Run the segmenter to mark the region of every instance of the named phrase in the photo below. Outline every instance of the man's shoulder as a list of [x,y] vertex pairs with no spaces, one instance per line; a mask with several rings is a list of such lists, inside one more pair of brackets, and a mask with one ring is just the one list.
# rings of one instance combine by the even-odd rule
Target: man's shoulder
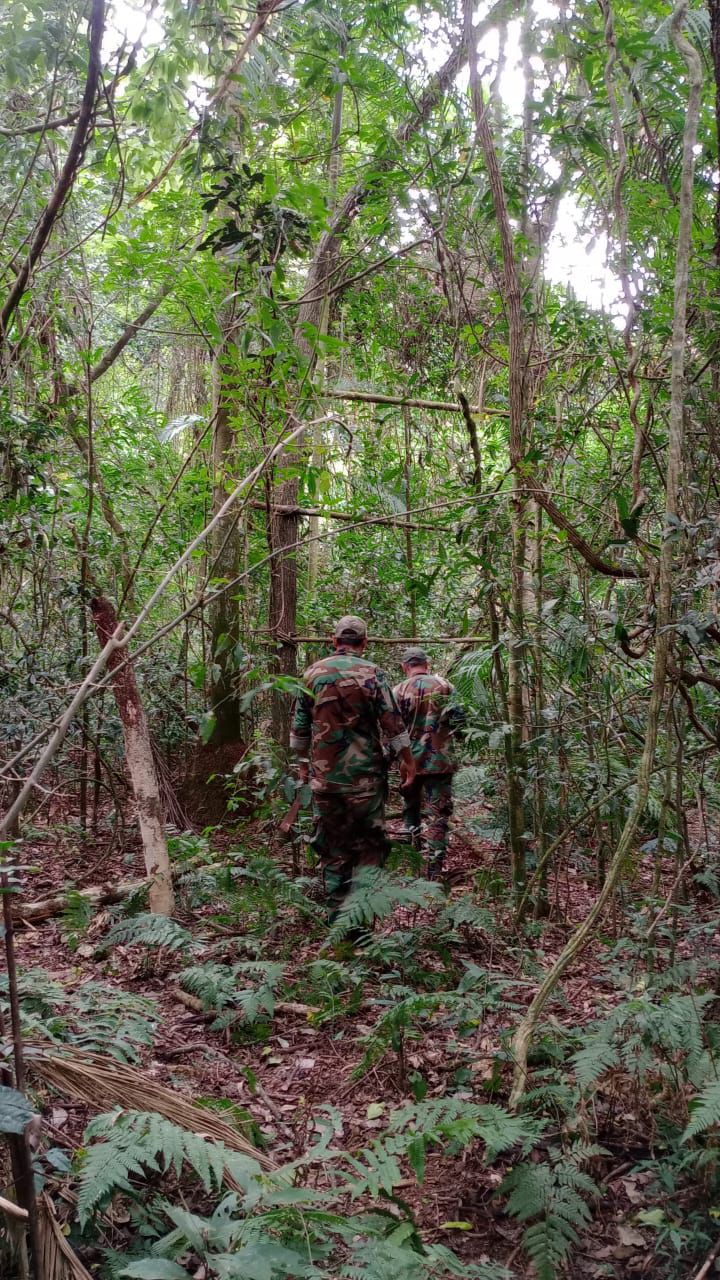
[[359,676],[369,680],[384,675],[375,664],[358,654],[330,654],[311,665],[304,673],[303,682],[307,687],[321,679],[328,680],[340,679],[347,676]]

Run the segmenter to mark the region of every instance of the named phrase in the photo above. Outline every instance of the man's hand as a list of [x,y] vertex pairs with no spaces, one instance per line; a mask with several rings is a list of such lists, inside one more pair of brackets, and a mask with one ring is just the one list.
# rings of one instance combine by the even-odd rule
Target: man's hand
[[302,760],[298,762],[298,777],[301,785],[307,785],[309,781],[309,764],[307,760]]
[[416,777],[416,767],[415,760],[409,748],[403,748],[399,754],[399,764],[401,781],[400,784],[402,790],[410,786]]

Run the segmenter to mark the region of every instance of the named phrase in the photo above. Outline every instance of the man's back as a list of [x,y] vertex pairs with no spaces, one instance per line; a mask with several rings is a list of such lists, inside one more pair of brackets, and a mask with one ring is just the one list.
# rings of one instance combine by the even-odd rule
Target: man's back
[[449,705],[454,691],[453,686],[441,676],[425,672],[411,675],[395,687],[393,692],[409,735],[418,774],[440,773],[444,774],[452,772],[455,766],[449,751],[450,739],[453,730],[461,720],[461,716]]
[[297,750],[308,749],[311,757],[311,786],[314,791],[372,793],[382,785],[383,765],[381,733],[385,734],[393,746],[401,746],[407,742],[404,726],[383,671],[358,653],[340,650],[312,665],[305,673],[303,681],[308,693],[301,695],[296,705],[291,744]]

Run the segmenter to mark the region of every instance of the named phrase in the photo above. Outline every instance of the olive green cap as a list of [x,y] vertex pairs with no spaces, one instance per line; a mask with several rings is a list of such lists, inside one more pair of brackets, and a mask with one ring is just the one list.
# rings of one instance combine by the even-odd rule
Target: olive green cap
[[346,615],[339,619],[334,628],[334,637],[339,640],[346,639],[352,641],[359,641],[367,638],[367,627],[365,622],[361,618],[351,615]]
[[418,647],[409,647],[401,654],[401,665],[427,665],[429,661],[428,656],[422,648]]

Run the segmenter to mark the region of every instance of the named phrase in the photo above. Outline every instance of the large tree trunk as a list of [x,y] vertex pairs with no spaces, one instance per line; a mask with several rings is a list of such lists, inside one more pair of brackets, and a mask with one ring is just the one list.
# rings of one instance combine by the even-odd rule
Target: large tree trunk
[[[132,665],[122,666],[123,655],[116,650],[108,659],[109,671],[115,670],[112,685],[123,730],[126,760],[137,808],[149,888],[149,906],[151,911],[161,914],[173,915],[174,899],[169,858],[164,828],[162,803],[148,726]],[[103,596],[91,601],[91,610],[99,641],[104,646],[117,629],[118,622],[113,605]]]

